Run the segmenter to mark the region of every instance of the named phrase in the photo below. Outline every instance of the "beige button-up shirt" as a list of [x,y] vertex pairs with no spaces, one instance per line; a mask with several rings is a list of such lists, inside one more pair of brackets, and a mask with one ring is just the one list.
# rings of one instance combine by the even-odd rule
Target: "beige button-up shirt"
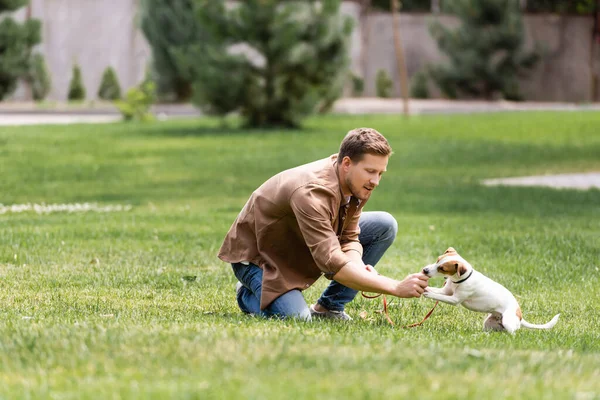
[[218,255],[221,260],[230,263],[248,261],[263,268],[261,309],[265,308],[279,296],[293,289],[303,290],[309,287],[323,274],[330,280],[350,259],[345,253],[354,249],[362,255],[362,247],[359,241],[359,217],[366,202],[352,197],[347,205],[341,206],[345,200],[342,195],[337,171],[336,154],[328,158],[287,170],[275,175],[254,191],[228,232]]

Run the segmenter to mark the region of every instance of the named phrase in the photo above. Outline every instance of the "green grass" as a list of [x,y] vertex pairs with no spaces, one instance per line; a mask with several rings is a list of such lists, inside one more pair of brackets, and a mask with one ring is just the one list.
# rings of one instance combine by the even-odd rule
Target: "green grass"
[[[525,188],[484,187],[479,182],[485,178],[553,173],[600,171],[600,114],[591,112],[442,116],[333,116],[311,119],[302,131],[249,131],[222,128],[212,119],[156,123],[0,128],[0,204],[97,203],[101,206],[132,205],[131,211],[108,213],[0,213],[0,399],[27,398],[194,398],[292,398],[587,399],[600,399],[600,264],[600,192]],[[333,154],[347,130],[361,126],[375,127],[387,136],[394,150],[388,170],[366,209],[390,211],[400,223],[399,237],[378,266],[379,272],[399,279],[419,270],[451,245],[482,272],[505,285],[518,297],[527,320],[541,324],[560,311],[561,319],[552,331],[519,330],[515,336],[481,332],[483,315],[441,304],[423,326],[413,329],[392,328],[379,313],[381,300],[356,299],[347,309],[356,318],[350,323],[280,321],[246,317],[237,308],[233,294],[235,281],[229,267],[215,257],[225,233],[253,189],[278,171]],[[394,300],[389,314],[400,325],[419,321],[434,303],[424,299]],[[305,292],[306,301],[314,301],[327,283],[324,279]],[[193,283],[181,279],[187,274],[199,277]],[[357,315],[364,310],[369,316],[365,321]]]

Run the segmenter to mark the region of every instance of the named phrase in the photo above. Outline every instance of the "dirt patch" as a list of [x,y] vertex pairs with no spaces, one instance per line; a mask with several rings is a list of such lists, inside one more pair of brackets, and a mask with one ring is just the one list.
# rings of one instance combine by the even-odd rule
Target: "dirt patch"
[[484,180],[482,184],[489,186],[537,186],[550,187],[560,189],[571,189],[586,190],[594,188],[600,189],[600,172],[594,172],[590,173],[570,174],[536,176],[516,177]]

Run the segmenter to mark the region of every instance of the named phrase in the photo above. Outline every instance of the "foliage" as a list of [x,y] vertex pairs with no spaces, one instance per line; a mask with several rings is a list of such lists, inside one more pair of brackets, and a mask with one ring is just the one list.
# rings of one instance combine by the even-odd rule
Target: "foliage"
[[52,80],[44,57],[40,53],[32,54],[29,71],[25,79],[27,80],[31,87],[33,100],[40,101],[45,99],[49,93],[52,87]]
[[[16,22],[12,17],[0,16],[0,101],[13,93],[17,85],[18,79],[27,76],[31,67],[30,64],[31,60],[32,48],[41,41],[41,24],[39,20],[31,19],[23,23]],[[21,0],[4,0],[0,2],[0,14],[7,11],[13,11],[27,4],[29,1]]]
[[359,97],[363,95],[364,91],[364,79],[361,77],[354,74],[351,74],[352,88],[352,95],[355,97]]
[[138,87],[131,88],[127,92],[124,100],[116,100],[115,105],[121,113],[125,121],[137,121],[146,122],[154,119],[150,109],[156,100],[156,92],[154,82],[150,81],[145,81]]
[[[431,9],[431,0],[399,0],[400,6],[400,12],[429,12]],[[372,8],[379,9],[387,11],[391,10],[390,4],[390,0],[372,0]]]
[[8,11],[14,11],[19,9],[27,5],[28,4],[30,0],[0,0],[0,13]]
[[[548,12],[564,14],[593,14],[596,0],[526,0],[526,12]],[[400,12],[430,12],[432,0],[400,0],[401,4]],[[386,11],[390,11],[390,0],[372,0],[372,8]],[[442,12],[447,12],[451,7],[451,3],[455,0],[439,0],[440,6]]]
[[81,68],[77,64],[73,66],[72,77],[69,85],[68,96],[67,96],[69,101],[80,101],[85,100],[86,96],[86,90],[83,82]]
[[388,74],[387,70],[379,69],[376,75],[376,94],[378,97],[387,98],[391,97],[391,92],[393,88],[393,82]]
[[564,14],[590,14],[594,13],[597,1],[598,0],[527,0],[527,5],[526,10],[529,12],[548,12]]
[[235,111],[240,113],[248,126],[277,126],[296,127],[308,114],[329,108],[334,101],[341,96],[349,64],[348,47],[352,24],[350,18],[342,16],[339,11],[339,0],[326,0],[319,2],[304,0],[290,2],[282,0],[249,0],[238,4],[234,7],[226,7],[224,0],[204,1],[198,11],[198,24],[207,30],[205,41],[191,50],[178,53],[180,69],[192,72],[194,79],[194,103],[206,113],[224,115]]
[[115,70],[111,67],[107,67],[104,72],[102,78],[100,86],[98,92],[98,98],[105,100],[116,100],[121,98],[121,90],[117,75]]
[[411,97],[419,99],[426,99],[430,97],[428,86],[428,76],[426,70],[420,70],[412,77],[411,88]]
[[[2,146],[0,190],[4,206],[29,203],[66,204],[97,201],[100,206],[132,205],[130,212],[0,213],[0,302],[1,306],[0,398],[7,399],[413,399],[574,399],[600,393],[600,332],[598,255],[600,251],[600,192],[526,187],[485,187],[479,183],[483,178],[600,170],[600,112],[573,112],[425,115],[408,119],[395,115],[318,116],[305,121],[306,130],[293,135],[281,130],[222,130],[213,117],[157,123],[3,127],[0,132]],[[481,332],[482,315],[442,303],[421,327],[402,330],[401,325],[420,321],[435,303],[427,299],[399,299],[388,296],[389,312],[398,327],[390,327],[381,313],[382,301],[356,298],[345,310],[355,319],[348,324],[328,321],[301,322],[244,316],[236,305],[232,268],[215,257],[222,239],[252,191],[274,173],[332,154],[347,131],[358,126],[374,126],[388,137],[395,152],[382,179],[365,208],[390,212],[400,224],[397,239],[376,266],[379,273],[397,279],[420,270],[451,244],[480,271],[515,293],[527,320],[541,322],[562,311],[560,322],[550,331],[519,330],[515,336]],[[328,281],[323,278],[303,293],[309,304],[315,301]],[[442,278],[431,279],[431,286],[441,286]],[[193,283],[186,276],[199,276]]]
[[174,55],[179,51],[185,53],[189,47],[203,41],[203,35],[194,15],[196,0],[142,0],[141,15],[141,28],[152,50],[152,76],[157,85],[157,93],[161,100],[169,100],[182,102],[190,99],[192,95],[192,82],[189,72],[179,67]]
[[539,58],[539,51],[524,51],[525,33],[518,0],[456,0],[451,3],[451,11],[461,19],[461,26],[455,29],[447,28],[438,21],[430,25],[431,35],[436,39],[439,49],[448,56],[449,63],[432,66],[431,73],[433,79],[445,95],[451,98],[464,97],[476,97],[491,99],[497,95],[512,100],[520,100],[522,96],[519,90],[518,78],[533,67]]

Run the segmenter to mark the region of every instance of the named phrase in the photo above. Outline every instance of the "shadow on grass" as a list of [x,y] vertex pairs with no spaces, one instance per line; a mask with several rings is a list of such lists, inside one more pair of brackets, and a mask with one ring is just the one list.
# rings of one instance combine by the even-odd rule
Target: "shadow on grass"
[[319,131],[313,127],[286,128],[278,127],[248,128],[242,126],[238,123],[221,124],[217,121],[192,120],[188,120],[186,124],[152,125],[140,132],[143,135],[158,137],[162,136],[171,137],[186,137],[213,136],[217,137],[228,136],[260,136],[276,134],[295,133],[313,133]]

